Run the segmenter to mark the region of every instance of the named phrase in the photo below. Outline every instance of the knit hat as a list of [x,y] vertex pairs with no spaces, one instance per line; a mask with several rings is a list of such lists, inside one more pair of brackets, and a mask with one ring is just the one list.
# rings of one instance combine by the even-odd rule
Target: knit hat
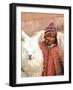
[[50,23],[46,29],[44,30],[46,30],[45,33],[50,32],[55,32],[53,33],[57,34],[56,25],[55,27],[54,23]]

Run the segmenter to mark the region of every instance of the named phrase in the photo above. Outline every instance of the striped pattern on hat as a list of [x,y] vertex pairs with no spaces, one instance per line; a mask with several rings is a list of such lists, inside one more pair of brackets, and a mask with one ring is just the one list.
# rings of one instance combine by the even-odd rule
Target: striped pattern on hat
[[50,32],[55,32],[57,35],[56,25],[55,27],[54,23],[50,23],[49,26],[44,30],[46,30],[45,33]]

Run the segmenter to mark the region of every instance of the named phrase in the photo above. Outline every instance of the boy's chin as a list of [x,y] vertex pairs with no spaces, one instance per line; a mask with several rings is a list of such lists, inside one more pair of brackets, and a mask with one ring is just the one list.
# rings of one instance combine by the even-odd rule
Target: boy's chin
[[52,44],[53,43],[48,43],[47,41],[47,45],[51,46]]
[[50,46],[53,44],[48,44]]

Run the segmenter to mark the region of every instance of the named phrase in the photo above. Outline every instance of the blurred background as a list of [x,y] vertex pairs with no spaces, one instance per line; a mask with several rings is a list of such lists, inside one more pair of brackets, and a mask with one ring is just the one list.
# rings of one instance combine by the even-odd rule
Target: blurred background
[[65,32],[64,31],[64,15],[63,14],[59,14],[47,13],[35,13],[31,12],[33,13],[23,12],[21,14],[21,30],[22,30],[30,36],[35,32],[37,31],[44,30],[49,24],[49,23],[53,22],[57,27],[57,31]]

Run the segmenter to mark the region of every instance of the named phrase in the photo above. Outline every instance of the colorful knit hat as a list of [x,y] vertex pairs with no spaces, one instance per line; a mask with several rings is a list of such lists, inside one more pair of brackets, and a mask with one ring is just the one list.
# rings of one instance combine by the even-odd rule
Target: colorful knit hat
[[45,33],[50,32],[55,32],[53,33],[57,34],[56,25],[55,27],[54,23],[50,23],[49,26],[44,30],[46,30]]

